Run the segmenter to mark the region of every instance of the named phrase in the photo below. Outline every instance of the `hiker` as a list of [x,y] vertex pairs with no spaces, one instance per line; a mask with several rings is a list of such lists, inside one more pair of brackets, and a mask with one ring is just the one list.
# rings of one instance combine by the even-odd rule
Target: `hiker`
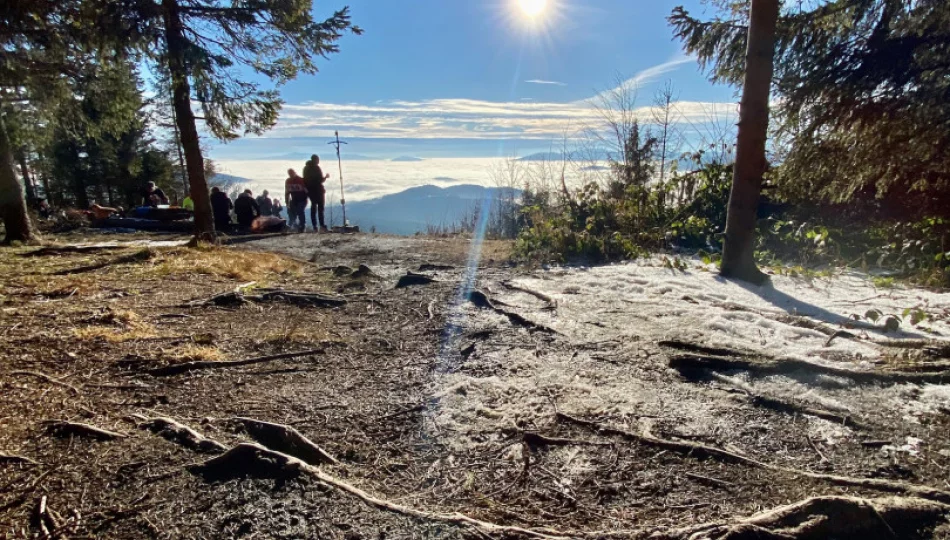
[[228,230],[231,224],[230,213],[234,207],[233,203],[226,193],[222,191],[217,187],[212,187],[210,197],[216,230]]
[[181,207],[186,210],[194,212],[194,202],[192,198],[189,194],[182,200]]
[[319,215],[319,226],[321,231],[329,231],[325,224],[324,214],[325,206],[325,194],[326,192],[324,184],[330,175],[325,175],[319,165],[320,159],[315,153],[306,164],[304,170],[304,179],[307,191],[311,204],[311,221],[314,231],[318,231],[317,224],[317,218]]
[[168,205],[169,203],[168,199],[164,192],[159,188],[158,188],[154,182],[148,182],[142,192],[142,206],[156,207],[160,205]]
[[237,199],[234,204],[234,209],[237,219],[238,225],[243,228],[250,228],[255,218],[261,215],[260,209],[257,202],[254,198],[250,189],[246,189]]
[[304,232],[306,225],[306,221],[304,212],[307,204],[308,193],[304,179],[298,175],[294,169],[288,169],[288,177],[285,183],[285,199],[288,211],[289,221],[289,226],[292,228],[296,225],[299,232]]
[[276,217],[281,217],[282,212],[283,210],[283,206],[278,198],[274,198],[272,201],[272,215]]
[[262,195],[257,198],[257,204],[260,210],[260,215],[266,217],[273,215],[273,205],[269,197],[269,193],[266,189],[262,193]]

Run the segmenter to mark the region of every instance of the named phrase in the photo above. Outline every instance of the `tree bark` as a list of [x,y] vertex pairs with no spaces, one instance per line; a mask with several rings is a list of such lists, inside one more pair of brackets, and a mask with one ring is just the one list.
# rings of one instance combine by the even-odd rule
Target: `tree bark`
[[32,206],[36,204],[36,192],[35,185],[29,171],[25,150],[20,150],[16,155],[16,159],[20,169],[22,179],[25,189],[28,206]]
[[740,105],[736,157],[732,187],[729,201],[721,270],[721,275],[760,285],[768,279],[756,266],[754,259],[754,234],[762,179],[767,167],[765,150],[769,117],[769,97],[774,61],[775,32],[779,9],[779,0],[752,0],[742,99]]
[[183,27],[177,0],[163,0],[166,39],[168,52],[168,65],[172,80],[173,106],[177,126],[180,134],[181,144],[184,149],[190,193],[194,203],[195,235],[200,240],[215,241],[215,230],[199,137],[191,104],[191,94],[185,55],[187,44],[183,32]]
[[12,149],[2,117],[0,117],[0,217],[4,224],[6,232],[5,243],[17,241],[27,243],[34,242],[37,238],[29,216],[23,187],[15,174],[15,167]]

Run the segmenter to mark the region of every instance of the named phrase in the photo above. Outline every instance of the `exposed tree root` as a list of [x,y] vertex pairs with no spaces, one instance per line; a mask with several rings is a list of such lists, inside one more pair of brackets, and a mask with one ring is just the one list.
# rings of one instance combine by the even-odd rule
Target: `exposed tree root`
[[10,454],[5,452],[0,451],[0,464],[9,463],[23,464],[32,465],[38,465],[38,462],[32,459],[27,457],[14,454]]
[[761,356],[761,353],[757,353],[753,351],[745,351],[731,348],[713,347],[695,343],[678,340],[664,340],[657,342],[659,346],[698,354],[719,356],[732,357],[752,357]]
[[61,437],[67,437],[74,436],[91,438],[101,440],[113,440],[127,437],[126,435],[94,426],[89,424],[65,421],[48,421],[47,430],[50,434]]
[[170,418],[160,417],[149,419],[138,415],[134,416],[144,422],[141,426],[164,438],[198,452],[215,453],[225,452],[227,448],[222,444],[204,436],[193,429]]
[[234,420],[241,422],[248,433],[255,441],[271,449],[294,457],[312,465],[329,464],[335,465],[339,463],[335,458],[294,428],[289,426],[261,421],[255,419],[238,417]]
[[194,371],[216,369],[222,369],[266,363],[279,360],[315,355],[324,353],[325,349],[311,349],[309,350],[278,354],[247,359],[227,361],[197,361],[174,364],[148,370],[148,373],[154,376],[160,377],[177,375]]
[[690,370],[738,370],[751,371],[762,374],[788,374],[798,371],[806,371],[817,374],[848,378],[860,384],[880,384],[921,383],[942,384],[950,382],[950,371],[919,373],[870,371],[860,371],[823,365],[792,358],[754,360],[742,358],[732,358],[710,355],[683,354],[670,357],[669,366],[687,375]]
[[852,416],[814,407],[799,403],[757,393],[748,385],[731,377],[710,371],[709,376],[714,379],[744,393],[754,405],[785,413],[810,415],[850,427],[863,427]]
[[115,245],[115,246],[106,245],[92,246],[66,245],[49,245],[20,255],[23,257],[53,256],[55,255],[80,254],[98,253],[100,252],[127,249],[128,246]]
[[521,292],[535,297],[549,305],[544,309],[556,309],[558,305],[557,300],[556,300],[548,295],[516,284],[509,281],[503,281],[502,285],[509,289]]
[[607,426],[592,421],[586,420],[561,412],[557,412],[556,417],[561,420],[591,428],[602,434],[617,436],[633,442],[659,448],[680,454],[702,459],[709,458],[724,462],[744,464],[755,466],[766,466],[753,459],[724,449],[693,442],[662,439],[646,433],[636,433],[621,429]]
[[90,272],[111,266],[125,264],[140,262],[150,259],[153,255],[153,251],[146,248],[127,255],[122,256],[111,260],[93,264],[55,272],[54,275],[70,275]]
[[552,334],[558,334],[558,332],[548,327],[527,319],[518,313],[499,307],[490,299],[486,293],[478,290],[472,290],[469,294],[468,299],[477,307],[484,309],[489,309],[507,317],[512,324],[534,331]]
[[855,540],[893,540],[899,538],[921,538],[920,532],[947,520],[950,506],[917,498],[891,497],[872,499],[838,496],[810,498],[793,504],[772,509],[745,519],[729,522],[710,523],[654,534],[653,538],[668,540],[795,540],[818,539]]
[[343,306],[348,303],[345,299],[312,292],[265,288],[254,289],[252,293],[245,293],[240,289],[215,295],[209,298],[186,303],[183,307],[205,307],[209,306],[234,307],[252,303],[282,302],[305,307],[313,307],[334,308]]
[[41,379],[54,385],[69,389],[78,396],[81,393],[79,389],[61,380],[40,372],[25,370],[10,371],[10,375],[15,376],[29,376]]
[[428,285],[437,281],[436,279],[430,276],[423,274],[414,273],[410,271],[405,275],[400,277],[396,284],[395,289],[404,288],[412,286]]
[[746,456],[716,447],[693,442],[662,439],[646,433],[635,433],[621,429],[602,425],[598,423],[578,418],[561,412],[556,412],[556,418],[594,429],[604,434],[617,436],[641,444],[664,449],[690,457],[714,459],[725,462],[737,463],[768,470],[825,481],[838,485],[857,487],[893,493],[902,493],[934,501],[950,504],[950,492],[927,486],[897,481],[878,479],[868,479],[817,473],[767,464]]
[[460,513],[438,513],[421,510],[401,505],[372,495],[363,490],[334,477],[294,457],[271,450],[257,444],[243,443],[234,447],[224,454],[211,459],[204,463],[193,467],[192,471],[210,480],[221,480],[239,477],[290,478],[307,475],[328,486],[347,493],[376,508],[420,519],[447,523],[462,527],[471,527],[483,532],[504,535],[552,540],[565,540],[575,535],[547,529],[535,530],[512,526],[506,526],[475,519]]

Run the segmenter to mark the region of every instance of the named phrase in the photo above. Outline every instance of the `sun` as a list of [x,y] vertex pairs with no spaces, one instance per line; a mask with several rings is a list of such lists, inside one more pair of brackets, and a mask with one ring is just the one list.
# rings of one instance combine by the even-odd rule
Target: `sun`
[[532,19],[534,19],[542,15],[546,10],[548,2],[547,0],[517,0],[519,6],[524,15]]

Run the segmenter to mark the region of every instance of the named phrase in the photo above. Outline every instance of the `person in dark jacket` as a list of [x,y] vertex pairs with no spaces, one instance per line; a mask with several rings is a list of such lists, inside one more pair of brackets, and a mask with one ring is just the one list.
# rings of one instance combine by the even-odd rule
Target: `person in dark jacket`
[[163,190],[157,187],[154,182],[148,182],[142,191],[142,206],[156,207],[159,205],[168,205],[169,201]]
[[260,211],[260,215],[265,217],[274,215],[273,212],[273,205],[271,200],[269,197],[269,192],[265,189],[260,197],[259,195],[256,200]]
[[215,225],[216,229],[224,231],[229,229],[231,224],[230,213],[234,207],[233,203],[226,193],[222,191],[217,187],[211,188],[210,201],[212,207]]
[[237,219],[238,225],[243,228],[250,228],[252,223],[255,218],[261,215],[259,206],[255,200],[250,189],[246,189],[237,199],[234,204],[234,209]]
[[305,165],[303,176],[311,206],[310,212],[313,229],[317,232],[317,218],[319,215],[319,222],[320,230],[324,231],[328,230],[325,224],[324,214],[325,206],[325,188],[324,183],[329,178],[329,174],[325,175],[319,165],[320,159],[315,153]]

